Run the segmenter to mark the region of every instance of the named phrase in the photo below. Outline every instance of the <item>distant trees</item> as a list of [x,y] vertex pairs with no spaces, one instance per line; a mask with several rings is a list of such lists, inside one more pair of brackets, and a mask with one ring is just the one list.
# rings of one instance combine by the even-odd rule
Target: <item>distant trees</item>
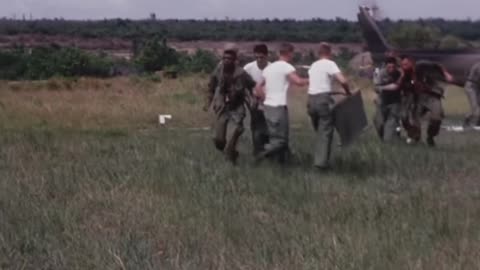
[[12,51],[0,51],[0,79],[16,80],[21,79],[35,80],[42,79],[46,79],[55,76],[63,76],[67,77],[76,76],[86,76],[107,77],[113,75],[113,61],[103,56],[96,56],[74,48],[61,48],[53,47],[45,47],[30,49],[18,48]]
[[213,71],[220,59],[213,53],[208,51],[200,50],[191,55],[178,52],[169,46],[164,38],[156,36],[147,40],[142,47],[138,49],[138,55],[131,61],[117,60],[109,57],[105,54],[92,54],[76,48],[62,48],[57,46],[41,47],[30,49],[20,47],[7,51],[0,51],[0,79],[7,80],[36,80],[47,79],[55,76],[70,77],[80,76],[103,77],[132,74],[151,73],[162,70],[177,73],[207,73]]
[[409,48],[428,49],[436,48],[441,36],[439,29],[429,26],[423,27],[417,24],[413,23],[403,23],[394,28],[394,30],[390,32],[389,38],[392,44],[400,48]]
[[468,42],[452,34],[447,35],[443,35],[441,30],[437,27],[428,24],[424,25],[418,23],[408,22],[404,22],[392,28],[388,37],[392,44],[400,48],[421,49],[459,49],[472,46]]
[[[186,41],[201,40],[210,40],[214,41],[225,40],[250,41],[258,40],[269,41],[312,42],[326,41],[331,42],[362,42],[361,32],[356,22],[338,18],[333,20],[315,19],[307,20],[277,19],[225,21],[221,20],[153,20],[154,16],[150,19],[142,20],[116,19],[92,21],[44,20],[29,21],[0,19],[0,35],[32,34],[63,35],[87,38],[113,38],[132,39],[136,37],[148,38],[158,34],[172,40]],[[395,32],[399,27],[401,31],[405,25],[409,27],[416,25],[436,31],[442,35],[449,34],[464,40],[473,41],[480,40],[480,21],[462,20],[449,21],[442,19],[433,19],[410,21],[394,21],[386,19],[380,23],[387,32]]]
[[178,53],[167,45],[166,39],[162,38],[158,36],[156,36],[148,41],[140,53],[136,60],[137,65],[144,71],[148,72],[152,72],[162,70],[166,67],[178,64],[179,57]]

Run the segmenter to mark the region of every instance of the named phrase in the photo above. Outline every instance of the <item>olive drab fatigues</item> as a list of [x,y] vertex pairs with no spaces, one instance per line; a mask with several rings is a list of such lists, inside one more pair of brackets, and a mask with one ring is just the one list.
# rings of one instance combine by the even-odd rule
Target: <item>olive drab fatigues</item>
[[323,94],[309,95],[308,99],[307,108],[308,113],[315,131],[317,134],[315,147],[314,166],[322,168],[328,167],[329,165],[332,149],[332,143],[334,131],[334,118],[333,109],[335,105],[335,102],[332,96],[328,92]]
[[472,124],[479,126],[480,124],[480,63],[476,63],[471,69],[465,87],[465,91],[470,105],[471,111],[466,117],[465,122],[468,125]]
[[265,146],[269,141],[269,136],[267,122],[265,117],[264,108],[260,104],[259,100],[254,100],[250,104],[249,109],[250,107],[251,127],[252,138],[253,148],[253,154],[256,155],[263,151]]
[[397,128],[400,120],[401,104],[401,95],[400,90],[379,90],[378,87],[397,83],[401,75],[399,71],[389,74],[384,67],[379,72],[378,77],[375,81],[376,91],[378,95],[376,103],[376,110],[374,118],[374,125],[378,134],[383,141],[388,142],[393,140],[397,133]]
[[[252,90],[255,86],[255,82],[241,67],[237,66],[232,74],[228,74],[224,72],[223,65],[219,65],[213,73],[210,79],[208,90],[207,104],[212,105],[215,116],[214,128],[214,136],[213,140],[216,148],[220,151],[224,151],[228,160],[235,162],[238,155],[237,148],[238,141],[244,130],[243,122],[246,115],[245,103],[248,101]],[[227,136],[229,123],[232,127],[231,134]]]
[[443,73],[438,65],[426,62],[419,62],[416,66],[416,70],[415,74],[410,74],[405,76],[402,81],[402,90],[404,94],[402,105],[403,109],[402,116],[402,122],[409,138],[417,141],[421,141],[421,118],[426,117],[428,123],[427,134],[427,141],[431,141],[439,134],[444,116],[444,112],[441,99],[444,97],[444,89],[440,83],[441,80],[444,80]]

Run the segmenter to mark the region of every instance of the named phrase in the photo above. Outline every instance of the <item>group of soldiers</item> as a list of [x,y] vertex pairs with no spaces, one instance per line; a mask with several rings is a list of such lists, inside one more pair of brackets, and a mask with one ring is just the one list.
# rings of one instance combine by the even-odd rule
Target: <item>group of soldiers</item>
[[[256,163],[268,158],[285,164],[291,154],[289,143],[289,122],[287,93],[291,85],[304,86],[309,86],[308,114],[317,133],[314,165],[318,168],[324,170],[329,168],[334,128],[333,109],[335,103],[331,95],[333,88],[333,80],[338,81],[349,96],[350,91],[347,81],[335,62],[331,61],[332,51],[330,44],[322,43],[319,47],[319,58],[309,69],[309,79],[302,78],[297,74],[296,69],[291,63],[294,56],[294,49],[293,45],[286,43],[280,46],[278,60],[272,63],[268,61],[268,47],[264,44],[257,45],[254,49],[255,61],[241,68],[238,63],[238,50],[233,47],[225,49],[221,63],[217,66],[210,79],[206,104],[203,110],[208,111],[211,107],[215,115],[214,134],[214,144],[217,149],[225,154],[228,161],[236,164],[239,154],[237,148],[238,140],[244,132],[244,120],[248,111],[250,112],[253,147],[253,151]],[[229,124],[233,127],[227,133]]]
[[400,136],[401,126],[406,131],[408,144],[420,143],[422,135],[421,120],[425,118],[428,122],[426,141],[429,146],[435,146],[435,137],[439,134],[444,114],[442,103],[442,99],[444,95],[444,83],[452,82],[453,78],[446,69],[439,65],[431,62],[417,62],[412,58],[408,56],[400,56],[400,67],[398,64],[398,59],[394,54],[390,53],[386,57],[384,64],[379,70],[375,72],[374,79],[375,90],[378,96],[376,100],[377,110],[375,114],[374,121],[377,132],[381,139],[387,142],[393,141]]
[[[286,42],[280,46],[278,60],[270,64],[268,59],[269,49],[264,43],[254,46],[255,60],[243,67],[238,64],[238,51],[233,45],[225,49],[222,59],[211,76],[208,88],[208,96],[204,111],[212,108],[215,115],[214,133],[214,144],[217,149],[225,154],[226,159],[235,164],[239,156],[237,146],[239,139],[244,132],[244,123],[247,113],[250,113],[253,150],[256,163],[269,159],[284,163],[291,154],[289,143],[289,123],[287,93],[291,85],[308,86],[308,99],[307,110],[316,134],[316,140],[314,150],[314,167],[323,170],[329,169],[334,129],[333,109],[336,103],[332,97],[334,80],[341,85],[346,95],[351,95],[347,80],[335,62],[331,60],[332,50],[329,44],[321,42],[318,52],[318,60],[309,67],[309,79],[300,77],[291,63],[294,55],[294,47]],[[435,138],[439,134],[444,116],[442,101],[444,94],[444,83],[452,82],[453,78],[445,68],[432,62],[418,61],[409,56],[397,56],[392,52],[386,54],[384,65],[375,72],[374,85],[377,93],[374,123],[379,137],[387,143],[400,139],[402,127],[406,132],[408,144],[420,143],[422,136],[421,120],[426,118],[428,122],[426,142],[429,146],[436,146]],[[480,63],[472,69],[466,89],[473,110],[466,121],[480,123]]]
[[[412,57],[406,56],[396,57],[395,53],[391,52],[386,55],[384,65],[374,73],[374,84],[377,95],[376,103],[377,109],[374,118],[375,127],[380,138],[386,142],[390,142],[400,137],[402,126],[407,135],[407,143],[412,144],[418,143],[421,139],[421,120],[426,118],[428,122],[426,142],[430,146],[435,146],[435,137],[439,134],[444,114],[442,103],[444,96],[444,83],[453,83],[454,79],[445,68],[435,63],[424,61],[416,61]],[[472,111],[465,117],[464,127],[480,126],[480,63],[476,63],[470,70],[465,87],[465,91]]]

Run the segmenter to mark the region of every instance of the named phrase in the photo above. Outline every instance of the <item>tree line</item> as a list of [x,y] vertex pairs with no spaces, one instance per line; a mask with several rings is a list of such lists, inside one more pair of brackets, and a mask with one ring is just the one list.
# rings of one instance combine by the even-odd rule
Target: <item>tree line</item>
[[[35,34],[72,36],[86,38],[116,38],[131,39],[161,35],[171,40],[186,41],[204,40],[221,41],[225,40],[248,41],[260,40],[265,41],[313,42],[326,41],[334,43],[345,42],[362,42],[361,32],[356,22],[338,18],[333,20],[318,19],[304,20],[282,19],[247,20],[143,20],[115,19],[92,21],[75,21],[59,19],[30,20],[20,20],[0,19],[0,35]],[[473,41],[480,40],[480,21],[462,20],[429,19],[410,21],[401,20],[397,21],[386,19],[379,23],[388,33],[394,33],[406,25],[414,25],[434,29],[441,35],[450,35],[462,40]]]
[[[124,75],[151,75],[159,71],[175,76],[196,73],[209,73],[213,71],[220,61],[220,57],[211,51],[199,50],[192,54],[177,51],[169,46],[166,39],[160,36],[156,36],[141,42],[132,60],[117,59],[105,53],[90,53],[77,48],[69,47],[61,47],[53,45],[44,47],[30,48],[18,47],[11,50],[0,50],[0,80],[42,80],[57,76],[62,77],[76,77],[80,76],[95,77],[110,77]],[[317,56],[312,50],[306,53],[297,52],[293,60],[294,64],[310,64],[316,60]],[[336,57],[336,61],[345,68],[354,54],[347,49],[343,49]],[[239,62],[242,65],[254,60],[250,55],[240,55]],[[279,56],[274,52],[270,52],[270,60],[274,61]]]

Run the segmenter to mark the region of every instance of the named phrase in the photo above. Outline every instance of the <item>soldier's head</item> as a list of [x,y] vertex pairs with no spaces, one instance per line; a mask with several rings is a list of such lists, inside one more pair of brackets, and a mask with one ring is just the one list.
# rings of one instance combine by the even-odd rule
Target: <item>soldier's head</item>
[[392,57],[387,57],[385,60],[385,65],[386,71],[390,74],[394,73],[397,69],[397,62],[396,58]]
[[411,56],[403,55],[405,56],[401,56],[401,67],[404,72],[412,72],[414,71],[415,61]]
[[237,59],[237,51],[233,49],[226,49],[224,51],[222,60],[224,68],[228,70],[232,70],[236,67],[235,66]]
[[262,69],[266,67],[268,63],[268,49],[267,45],[263,44],[259,44],[254,47],[254,55],[258,66]]
[[281,59],[287,62],[288,62],[292,61],[294,54],[294,47],[292,44],[288,43],[284,43],[280,45],[279,54]]
[[319,54],[320,58],[330,58],[332,54],[332,49],[331,45],[325,42],[321,42],[319,48]]

